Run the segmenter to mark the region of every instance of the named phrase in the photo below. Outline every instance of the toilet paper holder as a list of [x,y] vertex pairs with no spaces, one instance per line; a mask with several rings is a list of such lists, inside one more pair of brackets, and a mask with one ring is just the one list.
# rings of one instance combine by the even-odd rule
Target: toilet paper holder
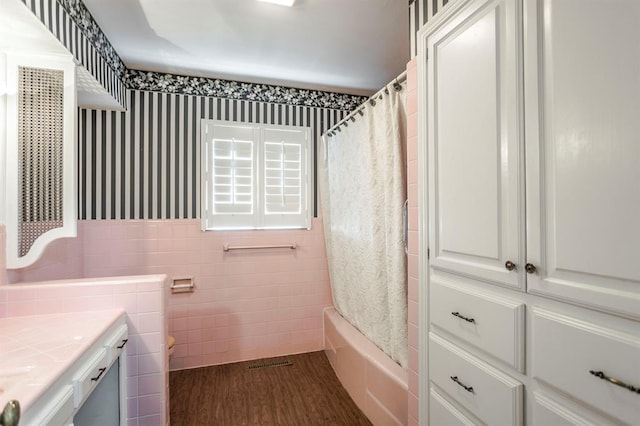
[[172,294],[179,293],[194,292],[195,288],[195,283],[193,277],[181,277],[177,278],[173,278],[170,286]]

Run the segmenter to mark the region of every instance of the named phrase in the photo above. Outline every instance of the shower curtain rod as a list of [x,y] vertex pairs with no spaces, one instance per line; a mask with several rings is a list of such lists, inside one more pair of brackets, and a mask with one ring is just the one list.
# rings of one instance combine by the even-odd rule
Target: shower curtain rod
[[369,98],[369,99],[359,106],[345,117],[325,132],[325,134],[330,136],[344,124],[347,125],[346,121],[350,120],[354,123],[356,119],[355,116],[357,114],[363,115],[364,104],[367,102],[371,103],[372,106],[375,106],[375,99],[381,98],[383,92],[388,93],[388,86],[393,84],[395,89],[399,91],[400,89],[395,86],[399,85],[406,80],[407,75],[407,71],[405,70],[394,79]]

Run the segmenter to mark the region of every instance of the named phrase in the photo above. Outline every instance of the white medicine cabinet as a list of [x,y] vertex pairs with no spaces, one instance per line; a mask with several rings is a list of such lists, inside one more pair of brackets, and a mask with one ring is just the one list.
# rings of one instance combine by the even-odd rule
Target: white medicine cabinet
[[0,53],[0,140],[0,170],[3,184],[0,189],[0,223],[6,224],[7,269],[27,267],[40,257],[47,245],[55,239],[76,236],[76,192],[75,188],[76,140],[76,99],[75,64],[70,54],[26,54],[12,51]]

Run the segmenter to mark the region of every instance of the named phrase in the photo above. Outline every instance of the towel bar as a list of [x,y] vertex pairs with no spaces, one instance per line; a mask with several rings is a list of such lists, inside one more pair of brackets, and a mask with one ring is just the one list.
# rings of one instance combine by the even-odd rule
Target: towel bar
[[289,248],[293,250],[297,249],[298,245],[295,241],[293,243],[284,245],[271,245],[249,246],[231,246],[228,244],[223,244],[223,251],[228,252],[228,251],[237,250],[260,249],[283,248]]

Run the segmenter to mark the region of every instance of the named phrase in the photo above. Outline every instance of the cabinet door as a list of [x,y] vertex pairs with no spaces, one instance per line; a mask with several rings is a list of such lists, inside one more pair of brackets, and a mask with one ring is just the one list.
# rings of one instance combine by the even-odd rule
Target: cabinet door
[[6,222],[6,264],[8,269],[24,268],[37,261],[49,243],[60,238],[76,237],[77,233],[76,224],[77,213],[76,202],[76,115],[75,64],[70,54],[10,52],[6,54],[5,69],[0,77],[0,87],[6,84],[6,90],[0,89],[0,103],[5,103],[6,125],[0,132],[7,132],[0,137],[0,145],[6,146],[5,156],[0,155],[0,171],[4,193],[0,195],[0,221]]
[[[520,259],[524,258],[523,225],[523,208],[521,144],[520,74],[521,70],[519,35],[521,26],[519,4],[517,0],[477,1],[462,2],[458,12],[441,26],[432,25],[433,32],[425,37],[428,53],[427,74],[427,125],[429,182],[430,248],[432,267],[513,288],[524,289],[524,274]],[[509,260],[515,267],[510,271],[504,266]]]
[[640,48],[640,1],[629,0],[525,0],[525,81],[527,200],[527,258],[538,270],[527,278],[528,291],[570,301],[590,307],[640,318],[640,165]]

